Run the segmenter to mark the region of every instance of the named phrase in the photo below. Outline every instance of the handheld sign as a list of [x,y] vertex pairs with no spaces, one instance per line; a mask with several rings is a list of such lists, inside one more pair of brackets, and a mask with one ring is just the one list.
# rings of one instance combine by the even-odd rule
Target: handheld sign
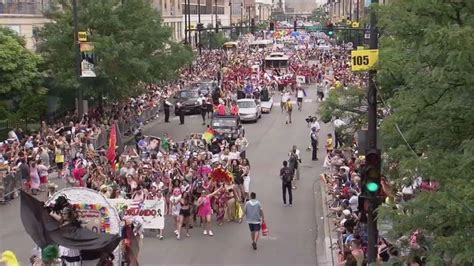
[[368,50],[355,50],[351,51],[351,70],[354,71],[365,71],[369,70],[375,66],[378,60],[379,54],[379,50],[377,49],[372,49]]

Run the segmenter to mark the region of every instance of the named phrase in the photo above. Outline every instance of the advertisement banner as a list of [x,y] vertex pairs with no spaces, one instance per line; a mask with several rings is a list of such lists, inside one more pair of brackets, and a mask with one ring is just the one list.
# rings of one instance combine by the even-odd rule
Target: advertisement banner
[[95,61],[94,44],[91,42],[82,42],[80,43],[81,63],[81,77],[96,77],[95,68]]
[[164,227],[165,204],[164,200],[148,200],[140,201],[128,199],[108,199],[111,205],[115,206],[116,210],[121,210],[126,207],[125,215],[132,216],[139,216],[144,220],[144,229],[163,229]]

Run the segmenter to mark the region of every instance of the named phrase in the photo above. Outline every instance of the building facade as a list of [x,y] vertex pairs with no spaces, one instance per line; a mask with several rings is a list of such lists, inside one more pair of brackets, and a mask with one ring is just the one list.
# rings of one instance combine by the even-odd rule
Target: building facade
[[184,24],[182,20],[182,14],[184,7],[181,0],[153,0],[152,4],[161,14],[164,25],[168,26],[171,30],[173,40],[181,41],[184,37]]
[[0,27],[7,27],[18,33],[19,35],[24,37],[26,42],[26,47],[29,49],[35,49],[35,43],[34,36],[35,32],[49,21],[43,16],[43,12],[49,8],[49,0],[0,0]]

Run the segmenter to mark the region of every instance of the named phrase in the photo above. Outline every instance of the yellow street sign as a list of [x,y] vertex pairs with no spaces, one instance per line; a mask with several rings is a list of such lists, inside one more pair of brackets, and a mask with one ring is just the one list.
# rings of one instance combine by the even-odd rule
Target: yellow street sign
[[368,50],[355,50],[351,51],[351,70],[354,71],[365,71],[369,70],[375,66],[378,61],[379,54],[379,50],[377,49],[372,49]]
[[88,32],[78,32],[78,38],[80,42],[86,42],[88,41],[87,36],[88,38],[87,33]]
[[355,21],[353,22],[352,23],[352,28],[358,28],[360,24],[358,23],[360,22]]

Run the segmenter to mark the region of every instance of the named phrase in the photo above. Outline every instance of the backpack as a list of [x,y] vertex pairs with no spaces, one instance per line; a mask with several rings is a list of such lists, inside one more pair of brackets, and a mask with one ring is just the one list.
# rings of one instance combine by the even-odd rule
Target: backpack
[[282,169],[282,181],[285,183],[290,183],[292,180],[292,174],[291,170],[287,167],[283,168]]
[[291,112],[292,110],[292,103],[290,102],[287,103],[287,108],[288,112]]

